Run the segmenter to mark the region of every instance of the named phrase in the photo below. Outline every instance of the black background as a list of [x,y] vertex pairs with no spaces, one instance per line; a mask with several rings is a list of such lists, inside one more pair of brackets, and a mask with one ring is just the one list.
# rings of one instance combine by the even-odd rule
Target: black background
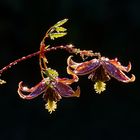
[[[53,42],[52,44],[62,45],[71,43],[81,49],[90,49],[94,51],[101,52],[101,54],[112,59],[113,58],[117,57],[123,65],[127,65],[130,60],[132,64],[132,71],[127,75],[135,74],[137,79],[134,83],[127,84],[121,83],[113,79],[107,83],[107,89],[103,94],[99,95],[96,94],[93,89],[93,83],[85,76],[80,78],[79,84],[81,88],[81,98],[69,98],[61,100],[58,104],[58,109],[51,116],[44,108],[44,102],[41,97],[28,101],[20,99],[17,93],[18,82],[22,80],[29,86],[33,86],[41,80],[40,72],[38,62],[38,57],[35,57],[26,61],[22,62],[4,73],[1,78],[6,80],[7,84],[0,86],[0,140],[31,140],[35,139],[39,140],[70,139],[100,140],[104,139],[119,140],[139,140],[140,122],[140,97],[138,81],[139,81],[139,51],[140,43],[139,39],[140,29],[140,1],[132,0],[125,1],[123,0],[43,0],[36,1],[30,0],[0,0],[0,66],[1,68],[16,59],[28,54],[38,51],[40,42],[48,28],[56,22],[65,18],[69,19],[68,23],[64,26],[68,29],[68,35]],[[69,55],[66,51],[59,51],[57,52],[48,54],[50,66],[60,72],[60,76],[64,77],[68,76],[65,71],[66,65],[66,60]]]

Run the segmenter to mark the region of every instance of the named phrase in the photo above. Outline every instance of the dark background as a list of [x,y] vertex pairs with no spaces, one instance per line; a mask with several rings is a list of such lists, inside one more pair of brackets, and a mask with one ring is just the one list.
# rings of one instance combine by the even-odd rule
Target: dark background
[[[79,140],[83,139],[87,140],[100,140],[104,139],[119,140],[139,140],[140,122],[140,97],[138,81],[139,81],[139,49],[140,43],[139,39],[140,29],[140,1],[136,0],[129,0],[127,1],[121,0],[41,0],[37,1],[29,0],[0,0],[0,66],[1,68],[16,59],[33,52],[38,51],[40,42],[48,28],[58,21],[68,17],[69,21],[65,26],[68,30],[68,35],[65,37],[53,42],[52,44],[61,45],[72,43],[81,49],[90,49],[96,51],[100,51],[102,55],[112,58],[118,57],[118,58],[123,65],[127,65],[130,60],[132,64],[132,71],[127,75],[135,74],[137,79],[134,83],[127,84],[121,83],[113,79],[107,83],[107,89],[103,94],[99,95],[95,94],[93,87],[93,83],[86,78],[88,76],[80,77],[79,85],[81,86],[81,98],[69,98],[61,100],[58,104],[58,109],[51,116],[44,108],[44,102],[41,97],[28,101],[20,99],[17,93],[17,89],[19,81],[23,80],[29,87],[34,85],[40,81],[41,79],[38,62],[38,57],[32,58],[17,65],[4,73],[1,78],[6,80],[7,84],[0,86],[0,140],[31,140],[35,139],[39,140],[70,139]],[[48,55],[50,66],[60,72],[60,76],[63,77],[68,76],[65,71],[66,65],[66,60],[69,54],[64,51],[59,51]]]

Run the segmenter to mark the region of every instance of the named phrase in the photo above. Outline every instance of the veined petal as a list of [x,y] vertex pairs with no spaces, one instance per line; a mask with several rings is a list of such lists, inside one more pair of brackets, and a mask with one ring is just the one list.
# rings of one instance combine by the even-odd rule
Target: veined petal
[[124,74],[126,73],[124,73],[117,67],[108,61],[103,61],[103,66],[105,70],[106,70],[109,75],[113,77],[119,81],[124,82],[126,83],[135,81],[135,77],[132,73],[132,77],[130,79],[129,77]]
[[76,75],[85,75],[90,73],[96,70],[100,65],[100,61],[97,59],[92,59],[92,60],[80,63],[78,63],[74,62],[71,58],[69,58],[68,63],[69,70],[73,71]]
[[52,83],[54,86],[55,93],[56,92],[60,94],[60,96],[65,97],[75,97],[73,96],[79,97],[80,93],[80,89],[78,87],[76,91],[72,91],[74,90],[69,86],[63,83],[59,82],[56,82]]
[[128,72],[131,70],[131,62],[129,62],[128,66],[122,66],[120,62],[119,62],[117,58],[113,59],[108,61],[119,69],[123,71]]
[[[47,86],[45,81],[42,80],[41,82],[34,87],[30,88],[29,88],[22,86],[23,81],[22,83],[22,80],[19,84],[18,91],[19,96],[24,99],[32,99],[38,96],[44,92],[46,89],[47,91]],[[27,95],[22,93],[24,92],[31,92],[31,93]]]
[[66,78],[57,78],[56,81],[59,82],[69,85],[73,83],[78,81],[78,79],[79,79],[77,75],[75,75],[75,77],[74,75],[72,79]]

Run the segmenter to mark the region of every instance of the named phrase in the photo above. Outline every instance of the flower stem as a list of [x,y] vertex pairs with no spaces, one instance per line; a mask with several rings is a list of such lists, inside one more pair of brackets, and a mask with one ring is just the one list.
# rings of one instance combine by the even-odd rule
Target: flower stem
[[[80,50],[79,52],[79,49],[75,48],[74,47],[71,43],[70,45],[61,46],[57,46],[49,48],[43,50],[45,54],[46,53],[51,51],[55,51],[59,49],[65,50],[70,53],[73,54],[80,54],[80,56],[82,55],[89,56],[87,57],[91,56],[89,57],[98,56],[99,56],[99,53],[94,53],[89,50],[88,52],[87,50],[85,54],[85,50]],[[9,69],[18,63],[22,61],[26,60],[35,56],[36,56],[40,55],[40,51],[37,51],[37,52],[30,54],[26,56],[24,56],[12,62],[4,67],[0,70],[0,77],[1,75],[1,74]]]
[[[37,52],[30,54],[26,56],[24,56],[12,62],[6,66],[1,69],[0,72],[0,77],[2,73],[9,69],[13,66],[20,62],[28,59],[38,55],[40,54],[40,51],[37,51]],[[52,51],[58,50],[59,49],[63,49],[69,52],[70,53],[76,53],[75,50],[77,48],[72,48],[75,46],[71,45],[66,45],[64,46],[58,46],[45,49],[44,52],[45,53]]]

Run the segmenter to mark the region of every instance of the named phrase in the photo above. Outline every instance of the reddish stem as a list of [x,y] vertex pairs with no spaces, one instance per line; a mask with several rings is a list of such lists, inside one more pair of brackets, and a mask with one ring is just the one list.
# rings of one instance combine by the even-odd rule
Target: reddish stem
[[[13,66],[20,62],[28,59],[32,57],[36,56],[40,54],[40,51],[36,51],[38,52],[33,53],[18,59],[12,62],[6,66],[1,69],[0,72],[0,77],[2,73]],[[65,46],[59,46],[48,48],[45,50],[44,49],[44,53],[51,51],[54,51],[58,49],[63,49],[69,52],[70,53],[75,53],[75,47],[74,49],[72,45],[67,45]]]

